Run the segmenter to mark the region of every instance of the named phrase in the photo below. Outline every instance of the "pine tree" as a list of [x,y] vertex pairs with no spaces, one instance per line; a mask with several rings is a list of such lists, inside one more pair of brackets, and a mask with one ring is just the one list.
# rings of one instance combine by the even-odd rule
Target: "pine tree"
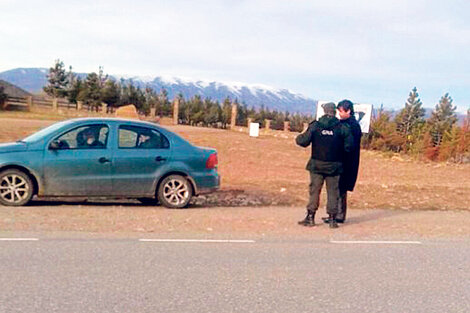
[[168,91],[164,88],[162,88],[158,96],[158,99],[157,106],[161,107],[161,115],[164,116],[172,116],[173,112],[172,104],[170,103],[168,95]]
[[180,91],[180,93],[178,93],[177,98],[179,101],[179,120],[184,124],[189,124],[190,122],[191,111],[190,104],[189,102],[185,100],[183,95]]
[[48,95],[57,98],[63,98],[67,96],[67,88],[69,84],[69,78],[65,70],[64,63],[58,59],[55,63],[54,67],[51,67],[47,76],[48,83],[43,89]]
[[236,122],[237,125],[246,126],[247,124],[248,113],[248,109],[246,103],[242,102],[242,106],[241,104],[238,108]]
[[70,82],[68,87],[67,94],[67,98],[69,102],[73,103],[77,103],[77,102],[80,92],[85,89],[85,87],[83,81],[78,77],[74,77],[71,83]]
[[223,128],[227,128],[227,125],[230,124],[231,120],[231,114],[232,110],[231,105],[231,99],[228,97],[226,97],[223,102],[222,107],[222,120]]
[[208,98],[206,98],[204,102],[204,118],[203,118],[205,126],[213,126],[218,122],[219,112],[220,107],[219,107],[218,103],[214,102],[213,102]]
[[191,116],[192,120],[191,121],[191,125],[196,125],[203,122],[204,116],[204,107],[203,102],[200,95],[195,95],[191,100],[191,108],[192,108],[191,112]]
[[457,155],[457,151],[461,135],[461,128],[456,125],[453,125],[452,128],[444,133],[443,138],[441,144],[439,148],[439,153],[438,157],[439,161],[445,161],[451,159],[455,159]]
[[120,99],[120,85],[116,83],[113,79],[108,79],[104,84],[104,86],[102,90],[102,101],[107,104],[111,107],[115,107],[118,106]]
[[77,97],[78,100],[82,101],[97,110],[101,104],[102,98],[99,77],[95,72],[91,72],[93,73],[88,74],[84,83],[84,87]]
[[149,107],[146,107],[145,95],[144,94],[140,88],[141,87],[135,87],[132,81],[131,81],[128,86],[128,90],[127,88],[128,94],[128,98],[129,104],[134,104],[137,109],[138,110],[143,112],[147,115],[149,111]]
[[108,79],[108,75],[106,74],[105,76],[104,71],[104,70],[102,66],[99,66],[98,79],[100,88],[103,89],[106,82]]
[[440,100],[435,109],[432,113],[432,115],[428,122],[430,126],[430,131],[433,141],[434,146],[440,146],[442,140],[445,133],[451,130],[453,125],[457,122],[457,118],[455,113],[456,107],[451,105],[453,101],[447,92]]
[[415,142],[416,138],[413,138],[414,131],[420,124],[424,123],[424,115],[425,111],[421,106],[422,104],[415,86],[410,93],[408,98],[405,104],[405,108],[403,108],[395,118],[395,123],[397,124],[397,128],[398,132],[402,134],[405,140],[405,147],[407,151],[411,145]]
[[[145,97],[145,101],[146,105],[144,105],[150,109],[153,108],[156,108],[157,98],[158,97],[154,89],[147,85],[144,92]],[[157,112],[156,109],[155,112]]]

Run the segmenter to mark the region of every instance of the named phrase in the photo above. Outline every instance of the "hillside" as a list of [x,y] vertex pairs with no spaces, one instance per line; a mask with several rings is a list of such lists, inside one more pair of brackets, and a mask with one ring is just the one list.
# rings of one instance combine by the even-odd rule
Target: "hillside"
[[6,81],[0,79],[0,87],[3,87],[4,89],[4,93],[11,97],[23,97],[30,96],[31,94],[24,90]]

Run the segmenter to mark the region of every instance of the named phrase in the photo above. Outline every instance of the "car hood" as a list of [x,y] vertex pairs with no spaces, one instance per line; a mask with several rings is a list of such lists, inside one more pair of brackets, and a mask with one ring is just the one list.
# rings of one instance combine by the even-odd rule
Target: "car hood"
[[28,150],[28,146],[26,143],[22,142],[14,142],[12,143],[4,143],[0,144],[0,153],[19,152]]

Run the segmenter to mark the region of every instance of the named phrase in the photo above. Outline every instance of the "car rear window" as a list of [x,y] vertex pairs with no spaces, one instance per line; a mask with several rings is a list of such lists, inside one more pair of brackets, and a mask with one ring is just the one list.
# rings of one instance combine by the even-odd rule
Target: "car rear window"
[[148,128],[135,126],[125,125],[121,125],[119,128],[119,148],[136,149],[168,149],[170,145],[168,139],[162,134],[156,130]]

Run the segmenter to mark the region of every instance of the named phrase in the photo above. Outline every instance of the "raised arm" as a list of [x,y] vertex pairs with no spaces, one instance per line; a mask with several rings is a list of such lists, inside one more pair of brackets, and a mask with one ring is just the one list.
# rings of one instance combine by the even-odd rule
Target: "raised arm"
[[311,143],[313,132],[315,124],[315,121],[311,123],[310,122],[309,126],[306,131],[302,133],[296,137],[296,144],[300,146],[305,147],[309,146]]

